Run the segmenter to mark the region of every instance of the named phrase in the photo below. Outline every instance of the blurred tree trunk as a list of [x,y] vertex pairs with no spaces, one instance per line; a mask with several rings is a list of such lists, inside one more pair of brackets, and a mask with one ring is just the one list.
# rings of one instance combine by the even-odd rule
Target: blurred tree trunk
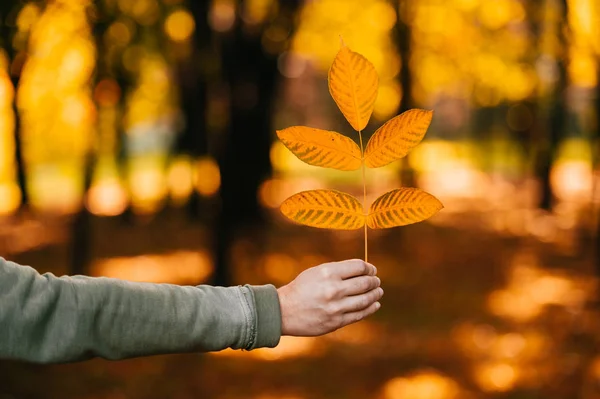
[[[84,162],[83,183],[83,202],[78,212],[74,217],[71,227],[70,250],[70,273],[73,275],[84,274],[88,271],[92,256],[92,247],[93,237],[92,220],[93,216],[88,209],[85,204],[86,197],[93,181],[93,174],[98,158],[98,149],[102,146],[95,141],[100,138],[96,136],[92,138],[92,147],[86,153]],[[98,19],[91,21],[93,34],[97,48],[98,59],[96,64],[97,72],[96,82],[100,80],[109,74],[108,60],[102,59],[102,55],[106,53],[106,48],[104,38],[104,34],[110,25],[110,20],[101,7],[104,3],[100,2]]]
[[[397,22],[393,33],[401,60],[400,82],[402,91],[402,97],[397,115],[414,107],[414,101],[412,95],[412,76],[410,68],[411,46],[412,37],[409,23],[412,14],[410,8],[412,3],[408,0],[399,2],[399,6],[396,8],[397,12]],[[409,159],[410,153],[401,160],[401,185],[409,187],[416,187],[416,182],[415,171],[410,165]]]
[[555,65],[548,65],[556,75],[555,80],[549,90],[548,99],[542,99],[543,105],[542,117],[544,118],[542,129],[547,134],[541,134],[537,136],[535,166],[536,175],[541,184],[541,189],[539,205],[541,209],[549,210],[552,208],[553,194],[550,179],[551,167],[560,141],[564,135],[567,121],[567,111],[565,97],[568,82],[566,68],[568,53],[568,44],[565,36],[568,25],[568,6],[566,0],[549,0],[547,7],[559,7],[561,17],[556,26],[552,26],[552,34],[558,35],[556,56],[555,60],[541,60]]
[[86,156],[84,167],[83,203],[80,209],[73,219],[71,229],[71,254],[70,259],[71,263],[70,272],[72,275],[85,274],[91,261],[92,242],[93,238],[92,233],[92,216],[85,204],[85,198],[91,186],[95,159],[94,153],[91,150]]
[[[189,7],[194,19],[196,28],[194,32],[192,48],[190,56],[178,62],[176,67],[181,106],[186,120],[184,128],[176,143],[176,153],[187,155],[194,161],[208,152],[206,117],[208,103],[207,98],[207,75],[202,63],[210,52],[211,32],[208,22],[209,18],[209,9],[210,3],[205,1],[190,1]],[[187,205],[188,215],[193,219],[198,219],[199,215],[200,197],[197,191],[193,190]]]
[[[16,104],[16,94],[19,82],[21,64],[18,68],[14,68],[9,64],[9,72],[13,86],[15,89],[15,100],[13,104],[13,108],[15,115],[15,127],[14,131],[15,149],[15,158],[17,173],[17,179],[21,192],[22,197],[21,204],[21,209],[25,209],[29,203],[25,169],[22,146],[22,142],[20,134],[20,120],[18,110]],[[9,25],[9,14],[16,12],[21,2],[14,0],[1,0],[0,5],[0,47],[5,50],[10,62],[12,62],[17,54],[12,45],[12,40],[15,28]]]
[[[266,51],[263,46],[263,29],[251,28],[238,20],[230,35],[224,38],[222,49],[222,65],[225,78],[229,86],[230,106],[230,123],[217,158],[221,173],[221,188],[220,192],[221,208],[217,222],[216,255],[216,267],[213,279],[213,284],[226,286],[232,284],[230,249],[237,235],[248,227],[259,228],[264,226],[264,216],[257,196],[259,187],[262,181],[270,176],[272,170],[270,159],[272,107],[279,75],[277,67],[278,54]],[[299,5],[299,0],[280,0],[279,11],[273,22],[289,27],[288,31],[291,36],[294,15]]]
[[226,286],[232,284],[229,255],[230,249],[239,230],[245,227],[262,225],[263,218],[257,196],[259,184],[272,173],[269,155],[271,136],[270,132],[271,110],[277,74],[276,58],[264,55],[260,35],[252,36],[245,34],[240,22],[235,28],[234,37],[223,45],[223,66],[230,91],[230,117],[229,126],[222,150],[218,157],[221,174],[221,187],[220,194],[221,206],[217,229],[216,268],[214,278],[214,284]]
[[[523,176],[527,177],[536,176],[536,170],[535,165],[537,157],[536,152],[538,137],[543,134],[543,126],[540,122],[540,100],[536,94],[532,94],[529,98],[525,99],[521,104],[530,111],[531,123],[521,131],[514,132],[513,136],[521,146],[525,155],[527,160],[523,166]],[[526,9],[527,21],[531,32],[533,47],[524,61],[532,65],[536,65],[540,57],[540,47],[543,24],[543,11],[545,4],[536,0],[529,0],[523,3]]]
[[[596,140],[593,144],[596,148],[593,165],[593,177],[592,188],[594,191],[592,194],[592,200],[596,201],[600,200],[600,187],[598,187],[600,176],[600,68],[598,69],[598,77],[596,89]],[[600,277],[600,204],[592,203],[596,211],[596,268],[596,272]],[[600,67],[600,55],[599,57],[596,57],[596,65]]]

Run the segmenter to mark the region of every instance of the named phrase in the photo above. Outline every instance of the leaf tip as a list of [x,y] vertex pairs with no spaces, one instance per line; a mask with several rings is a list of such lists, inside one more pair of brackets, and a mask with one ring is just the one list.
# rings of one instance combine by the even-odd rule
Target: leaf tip
[[444,204],[436,197],[432,195],[432,196],[436,201],[437,209],[435,213],[437,213],[441,211],[441,210],[445,208]]
[[424,109],[420,109],[421,113],[424,114],[428,124],[430,124],[433,118],[434,114],[434,110]]

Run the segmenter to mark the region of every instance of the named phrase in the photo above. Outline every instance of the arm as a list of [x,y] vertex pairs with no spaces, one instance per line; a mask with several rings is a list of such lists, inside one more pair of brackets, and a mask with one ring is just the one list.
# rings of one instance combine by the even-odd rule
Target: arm
[[316,336],[325,334],[362,319],[379,309],[379,300],[383,294],[375,267],[359,260],[326,263],[306,270],[290,283],[276,290],[273,285],[233,287],[228,288],[207,286],[187,287],[165,284],[135,283],[114,279],[79,276],[58,278],[49,273],[41,275],[31,268],[6,261],[0,257],[0,358],[18,359],[39,363],[62,363],[101,357],[112,360],[160,354],[221,350],[227,348],[252,350],[261,347],[275,347],[281,335]]
[[213,351],[229,348],[249,350],[260,347],[273,347],[278,344],[281,333],[281,316],[277,293],[274,286],[214,287],[209,286],[187,287],[165,284],[134,283],[113,279],[78,276],[58,278],[51,274],[41,275],[31,268],[0,259],[0,358],[18,359],[41,363],[51,363],[77,361],[97,357],[120,359],[157,354],[199,351]]

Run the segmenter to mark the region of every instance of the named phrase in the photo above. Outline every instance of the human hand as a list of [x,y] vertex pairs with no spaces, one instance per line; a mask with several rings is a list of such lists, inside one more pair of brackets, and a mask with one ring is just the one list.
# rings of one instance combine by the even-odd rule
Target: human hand
[[379,300],[383,295],[383,291],[380,287],[380,279],[376,277],[377,269],[372,265],[358,259],[326,263],[308,269],[299,274],[293,281],[277,290],[279,295],[282,318],[282,335],[301,336],[317,336],[332,332],[347,325],[357,322],[374,313],[380,308]]

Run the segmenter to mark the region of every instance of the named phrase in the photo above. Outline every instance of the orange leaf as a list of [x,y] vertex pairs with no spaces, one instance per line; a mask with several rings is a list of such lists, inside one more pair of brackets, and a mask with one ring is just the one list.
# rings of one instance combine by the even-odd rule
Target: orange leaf
[[325,228],[343,230],[353,230],[363,227],[366,220],[361,203],[354,197],[348,194],[333,190],[310,190],[294,194],[283,202],[280,208],[282,213],[288,218],[301,224],[319,228]]
[[323,130],[301,126],[296,126],[277,131],[278,137],[289,150],[301,160],[309,165],[331,168],[344,171],[358,170],[361,166],[361,154],[360,149],[356,143],[351,139],[336,132]]
[[382,167],[407,155],[409,151],[421,142],[430,124],[433,115],[433,111],[417,109],[411,109],[391,119],[378,129],[369,140],[365,150],[365,165],[372,168]]
[[416,223],[429,218],[443,208],[443,204],[434,196],[426,192],[416,188],[402,188],[389,191],[376,199],[371,206],[367,221],[368,226],[373,229],[388,228]]
[[337,54],[329,71],[328,78],[329,90],[332,97],[347,120],[355,130],[362,131],[366,126],[370,118],[377,95],[378,87],[378,75],[373,65],[364,56],[352,51],[347,46],[343,45]]

